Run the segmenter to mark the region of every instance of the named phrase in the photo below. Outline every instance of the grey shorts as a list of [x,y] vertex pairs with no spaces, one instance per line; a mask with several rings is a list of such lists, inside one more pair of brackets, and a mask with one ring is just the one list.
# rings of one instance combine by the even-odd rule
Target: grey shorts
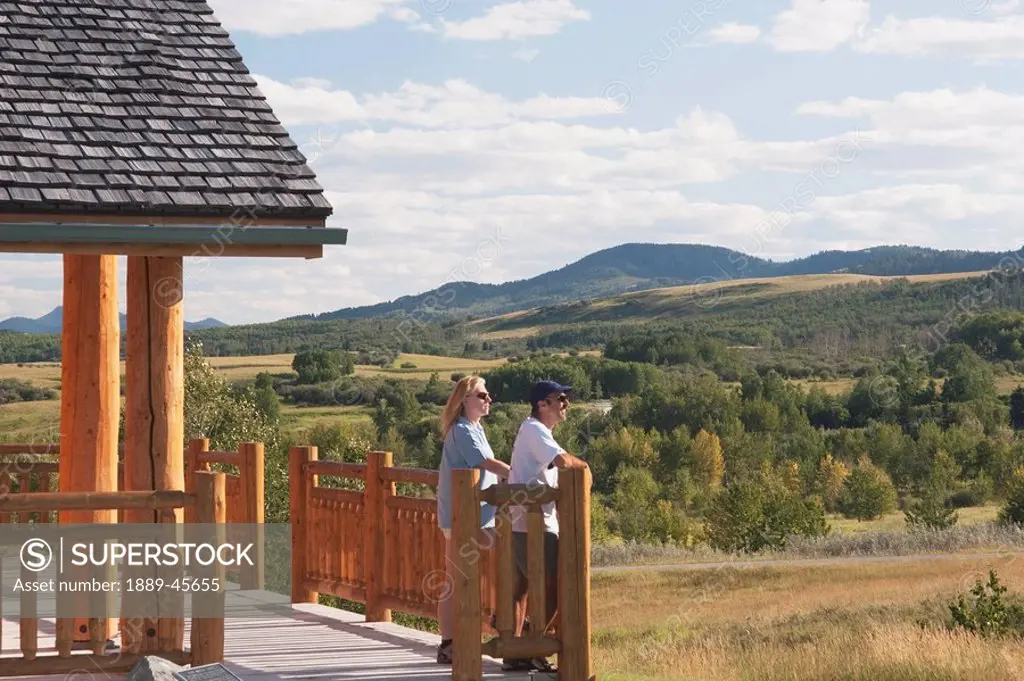
[[[513,552],[516,569],[516,578],[515,599],[518,600],[526,594],[528,587],[527,534],[523,532],[512,532],[512,538]],[[544,559],[547,584],[550,589],[557,585],[558,569],[558,557],[559,535],[549,532],[544,532]],[[554,610],[554,603],[548,603],[548,609],[551,614]]]

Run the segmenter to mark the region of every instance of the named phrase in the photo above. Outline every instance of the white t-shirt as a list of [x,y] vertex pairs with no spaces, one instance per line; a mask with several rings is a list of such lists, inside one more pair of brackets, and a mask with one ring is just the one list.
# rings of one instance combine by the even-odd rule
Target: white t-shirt
[[[509,484],[546,485],[552,487],[558,487],[558,468],[548,468],[556,456],[567,451],[555,441],[551,430],[540,421],[531,416],[523,422],[514,441],[511,458],[511,468],[508,480]],[[556,505],[554,501],[542,505],[546,531],[558,534],[559,530]],[[527,532],[526,510],[518,506],[509,506],[509,512],[512,519],[514,532]]]

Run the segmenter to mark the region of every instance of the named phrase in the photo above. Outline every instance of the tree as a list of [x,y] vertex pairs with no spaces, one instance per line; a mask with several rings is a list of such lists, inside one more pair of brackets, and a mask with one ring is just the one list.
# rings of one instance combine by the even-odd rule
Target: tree
[[1024,428],[1024,385],[1015,389],[1010,396],[1010,421],[1013,428],[1018,430]]
[[904,512],[906,522],[911,529],[947,530],[958,522],[958,513],[946,502],[956,482],[961,469],[952,456],[944,449],[938,451],[932,463],[930,476],[923,489],[922,499],[908,506]]
[[226,382],[205,359],[201,342],[190,340],[186,345],[184,357],[184,410],[186,438],[196,437],[209,438],[211,450],[234,451],[241,442],[252,441],[264,442],[268,450],[276,446],[278,435],[276,424],[259,407],[255,391],[251,386],[235,394]]
[[872,520],[895,510],[897,506],[897,498],[896,491],[888,475],[882,470],[873,464],[867,456],[863,455],[847,478],[840,509],[844,516],[860,520]]
[[942,393],[942,399],[946,402],[965,402],[995,397],[996,393],[994,374],[991,365],[984,361],[969,349],[952,368],[943,386]]
[[264,372],[259,374],[256,379],[254,388],[255,392],[254,396],[257,408],[266,418],[268,422],[275,423],[279,422],[281,409],[280,400],[274,388],[273,377],[268,373]]
[[725,468],[723,450],[718,436],[701,429],[695,437],[692,449],[693,469],[693,476],[695,481],[710,491],[714,491],[721,487]]
[[660,492],[659,486],[649,471],[633,467],[623,467],[617,472],[615,489],[611,496],[611,506],[615,519],[614,528],[617,534],[624,539],[641,541],[651,539],[651,511]]
[[837,510],[842,497],[846,480],[850,473],[849,468],[842,462],[834,459],[831,454],[827,454],[820,462],[815,480],[815,492],[820,496],[827,511],[832,512]]
[[310,349],[298,352],[295,356],[292,363],[292,369],[298,373],[298,383],[303,384],[313,384],[336,380],[344,375],[348,375],[354,372],[355,360],[353,354],[321,349]]

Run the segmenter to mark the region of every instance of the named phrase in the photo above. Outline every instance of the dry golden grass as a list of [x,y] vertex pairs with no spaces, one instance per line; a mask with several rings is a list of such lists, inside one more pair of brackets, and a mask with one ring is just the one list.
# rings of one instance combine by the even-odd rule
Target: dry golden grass
[[[480,340],[492,340],[507,339],[526,338],[538,335],[545,329],[541,326],[531,326],[527,327],[521,327],[512,329],[491,331],[479,334]],[[471,323],[475,324],[484,320],[479,320]]]
[[61,377],[61,369],[58,363],[29,363],[27,364],[0,364],[0,379],[12,379],[24,381],[43,388],[59,389]]
[[849,378],[834,380],[816,380],[794,379],[788,382],[801,386],[805,391],[814,388],[819,388],[832,395],[838,395],[850,391],[856,383],[856,379]]
[[990,271],[973,272],[901,276],[877,276],[846,273],[803,275],[740,279],[728,279],[700,284],[669,287],[623,294],[621,298],[698,296],[721,291],[724,298],[729,296],[729,289],[738,288],[745,289],[753,285],[760,286],[759,291],[743,293],[744,296],[761,296],[787,293],[813,291],[834,286],[870,282],[884,283],[904,278],[911,283],[922,283],[983,277]]
[[[830,514],[827,519],[832,528],[832,532],[851,533],[902,530],[906,528],[905,515],[901,510],[867,522],[846,518],[838,514]],[[999,506],[992,504],[987,506],[962,508],[957,510],[959,518],[958,525],[963,526],[991,522],[997,519],[999,511]]]
[[983,641],[942,630],[946,604],[994,567],[1011,593],[1024,590],[1024,562],[1010,558],[993,560],[963,555],[936,560],[914,560],[883,564],[858,564],[855,560],[822,567],[737,567],[721,570],[596,574],[593,578],[594,658],[601,679],[700,679],[704,681],[828,681],[841,679],[883,681],[1017,679],[1024,668],[1024,647],[1011,642]]

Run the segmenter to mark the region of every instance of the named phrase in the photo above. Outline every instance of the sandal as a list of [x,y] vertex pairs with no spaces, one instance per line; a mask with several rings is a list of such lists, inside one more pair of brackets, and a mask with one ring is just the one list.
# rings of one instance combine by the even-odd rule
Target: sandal
[[536,657],[529,661],[532,670],[548,673],[557,673],[557,667],[553,665],[546,659],[542,657]]
[[442,641],[437,650],[437,663],[449,665],[452,664],[452,639],[442,640]]

